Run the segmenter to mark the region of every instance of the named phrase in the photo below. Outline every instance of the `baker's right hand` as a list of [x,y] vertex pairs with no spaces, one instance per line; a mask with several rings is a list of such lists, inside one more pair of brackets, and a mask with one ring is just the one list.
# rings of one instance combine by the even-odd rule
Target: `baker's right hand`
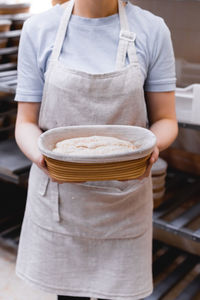
[[44,171],[46,175],[47,174],[52,182],[56,182],[60,184],[65,183],[61,181],[58,181],[52,178],[48,170],[48,169],[45,159],[43,155],[41,155],[38,160],[38,163],[37,164],[40,169],[42,169],[43,173]]
[[38,167],[50,177],[50,176],[47,166],[44,156],[41,154],[38,158],[36,163]]
[[[44,156],[41,154],[37,161],[37,166],[44,172],[46,173],[44,174],[47,174],[52,182],[58,182],[56,183],[62,184],[66,182],[56,180],[52,178],[48,170],[48,169]],[[70,182],[73,183],[84,183],[84,181],[80,181],[82,182]]]

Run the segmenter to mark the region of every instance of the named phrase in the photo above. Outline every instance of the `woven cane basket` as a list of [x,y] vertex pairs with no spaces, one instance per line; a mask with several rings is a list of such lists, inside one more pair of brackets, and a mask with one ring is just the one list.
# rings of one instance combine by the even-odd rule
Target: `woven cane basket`
[[[50,174],[52,178],[59,181],[68,182],[92,181],[105,180],[125,180],[136,179],[144,173],[147,165],[148,160],[156,144],[156,137],[150,130],[140,127],[135,126],[117,125],[91,125],[89,126],[77,126],[61,127],[48,130],[40,135],[38,142],[39,149],[44,156]],[[80,155],[59,154],[52,151],[56,143],[65,139],[94,136],[94,135],[105,136],[109,136],[130,141],[136,146],[136,150],[130,153],[101,155],[92,156]]]

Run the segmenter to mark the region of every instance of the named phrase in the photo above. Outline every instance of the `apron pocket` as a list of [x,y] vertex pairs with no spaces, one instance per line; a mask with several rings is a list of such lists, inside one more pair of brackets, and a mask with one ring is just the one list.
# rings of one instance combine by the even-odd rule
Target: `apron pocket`
[[29,182],[29,186],[27,198],[27,206],[29,210],[29,214],[35,222],[42,227],[53,231],[53,225],[54,221],[56,222],[60,222],[59,198],[58,183],[52,182],[48,176],[40,169],[34,164],[33,164],[30,171]]
[[138,181],[139,180],[129,180],[123,181],[114,180],[110,181],[89,181],[82,183],[77,183],[77,185],[87,189],[88,188],[92,191],[104,191],[109,193],[109,192],[113,193],[114,192],[119,192],[119,193],[134,186],[135,185],[137,185]]
[[133,238],[142,234],[147,230],[152,219],[152,187],[148,178],[142,181],[135,180],[133,181],[112,181],[77,183],[68,183],[60,184],[51,181],[45,173],[35,165],[30,172],[30,183],[28,197],[28,201],[29,213],[34,222],[42,227],[51,231],[66,235],[88,238],[108,239],[113,238]]
[[152,194],[150,181],[149,178],[140,181],[138,180],[122,182],[119,181],[89,182],[74,184],[67,183],[59,186],[61,224],[63,227],[63,231],[73,236],[77,236],[89,238],[107,239],[112,238],[131,238],[142,234],[147,230],[152,219]]
[[52,206],[53,220],[57,222],[60,222],[60,211],[59,194],[59,184],[55,182],[51,182],[52,187],[51,190],[51,198]]
[[48,176],[45,176],[40,182],[38,192],[41,196],[45,196],[49,182],[50,180]]

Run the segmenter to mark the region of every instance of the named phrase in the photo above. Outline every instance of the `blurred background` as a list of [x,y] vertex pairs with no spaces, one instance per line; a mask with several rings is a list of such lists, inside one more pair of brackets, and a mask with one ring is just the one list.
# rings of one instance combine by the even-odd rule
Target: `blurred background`
[[[164,19],[171,32],[175,56],[177,82],[176,95],[176,110],[179,127],[179,135],[171,147],[160,154],[160,160],[154,167],[152,171],[154,206],[153,222],[154,226],[153,254],[153,269],[155,290],[151,297],[145,300],[200,300],[200,294],[200,145],[200,11],[200,1],[194,0],[131,0],[132,3],[150,11]],[[25,1],[17,0],[0,0],[0,189],[1,193],[0,210],[0,300],[56,300],[55,296],[40,292],[31,288],[15,276],[15,263],[23,216],[26,203],[26,196],[29,172],[31,163],[21,152],[15,143],[14,132],[17,108],[14,98],[17,82],[17,67],[18,49],[21,32],[25,20],[35,14],[41,13],[55,5],[66,1],[60,0],[29,0]]]
[[19,0],[10,0],[4,1],[6,0],[0,0],[0,4],[5,4],[9,5],[16,4],[22,4],[26,3],[30,5],[29,11],[32,13],[38,13],[43,11],[51,7],[51,0],[42,0],[44,1],[36,0],[29,0],[25,1]]

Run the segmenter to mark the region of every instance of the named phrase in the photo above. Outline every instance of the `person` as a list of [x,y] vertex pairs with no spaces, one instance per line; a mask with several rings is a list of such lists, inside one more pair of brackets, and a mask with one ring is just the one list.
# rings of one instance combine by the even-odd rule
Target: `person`
[[[130,3],[125,3],[120,0],[71,0],[63,5],[58,4],[46,11],[30,17],[24,24],[20,40],[18,60],[18,81],[15,99],[18,103],[18,107],[15,134],[16,140],[23,153],[33,162],[30,171],[26,207],[21,231],[16,264],[16,273],[20,278],[42,290],[59,295],[57,299],[88,299],[92,297],[100,299],[131,300],[144,298],[152,293],[152,212],[153,208],[151,174],[151,167],[158,157],[160,152],[170,146],[177,136],[177,124],[175,110],[175,88],[176,84],[173,48],[169,30],[163,19]],[[154,133],[157,139],[157,143],[149,161],[145,174],[137,180],[60,183],[51,179],[43,157],[38,148],[38,139],[43,131],[62,126],[81,125],[95,125],[97,124],[114,124],[146,127]]]

